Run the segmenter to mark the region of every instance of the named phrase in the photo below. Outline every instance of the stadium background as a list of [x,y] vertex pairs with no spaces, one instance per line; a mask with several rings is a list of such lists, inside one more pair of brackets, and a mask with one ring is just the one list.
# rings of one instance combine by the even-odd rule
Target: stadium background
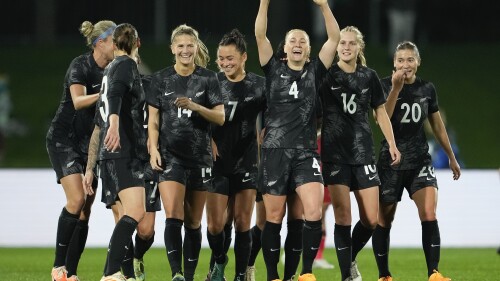
[[[3,1],[0,11],[0,73],[9,75],[9,88],[13,102],[12,125],[7,133],[5,159],[0,163],[0,167],[51,167],[45,149],[45,134],[61,98],[64,75],[71,59],[86,51],[84,39],[78,32],[79,25],[85,20],[95,22],[102,19],[109,19],[118,23],[129,22],[136,26],[142,39],[141,56],[150,69],[155,71],[172,64],[172,56],[168,47],[170,31],[179,24],[186,23],[200,31],[201,37],[208,45],[212,58],[209,68],[216,69],[214,61],[216,45],[222,34],[236,27],[246,34],[250,49],[247,70],[262,73],[258,66],[253,33],[253,26],[259,0],[241,1],[219,0],[213,1],[191,0],[176,1],[164,0],[139,1],[127,0],[95,0],[75,1],[53,0],[21,0],[17,1]],[[416,41],[419,46],[423,60],[418,76],[436,83],[440,105],[445,109],[449,128],[454,132],[461,156],[467,168],[500,168],[500,150],[498,145],[500,137],[499,114],[500,96],[495,86],[500,72],[495,66],[500,65],[500,29],[499,6],[492,0],[475,1],[471,0],[420,0],[416,30]],[[387,34],[386,5],[384,0],[334,0],[333,9],[341,28],[347,25],[357,25],[366,35],[368,65],[376,70],[381,78],[391,73],[392,64],[388,57],[386,44]],[[312,34],[312,9],[316,8],[310,0],[272,0],[268,33],[272,43],[277,44],[289,28],[298,26]],[[376,143],[381,139],[380,130],[374,130]],[[323,39],[313,42],[313,46],[319,47]]]

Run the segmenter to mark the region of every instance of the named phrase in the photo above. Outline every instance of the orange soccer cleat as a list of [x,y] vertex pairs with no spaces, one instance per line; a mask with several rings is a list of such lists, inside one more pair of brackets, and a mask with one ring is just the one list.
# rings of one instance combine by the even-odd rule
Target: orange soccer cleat
[[451,281],[451,278],[445,277],[440,273],[436,270],[434,270],[434,273],[429,277],[429,281]]
[[52,278],[52,281],[67,281],[67,272],[65,266],[59,266],[61,267],[56,267],[52,268],[51,274]]

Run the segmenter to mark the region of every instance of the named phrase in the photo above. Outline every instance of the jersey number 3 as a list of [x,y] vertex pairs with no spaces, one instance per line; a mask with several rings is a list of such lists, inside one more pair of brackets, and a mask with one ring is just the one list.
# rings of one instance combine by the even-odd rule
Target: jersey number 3
[[109,114],[109,105],[107,97],[108,84],[107,83],[108,77],[106,76],[104,76],[102,81],[101,90],[101,105],[99,109],[100,114],[104,122],[106,122]]

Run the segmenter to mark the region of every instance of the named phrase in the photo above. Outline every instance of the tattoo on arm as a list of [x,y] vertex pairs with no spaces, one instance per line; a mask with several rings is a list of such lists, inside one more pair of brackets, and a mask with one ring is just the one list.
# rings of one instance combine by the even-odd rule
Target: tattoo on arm
[[99,146],[99,139],[100,129],[97,125],[95,127],[92,134],[89,145],[88,154],[87,170],[93,170],[96,165]]

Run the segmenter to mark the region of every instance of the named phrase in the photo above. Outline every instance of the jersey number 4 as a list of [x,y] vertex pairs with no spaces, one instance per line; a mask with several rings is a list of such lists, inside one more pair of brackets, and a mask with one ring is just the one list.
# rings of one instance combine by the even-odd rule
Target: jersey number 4
[[289,91],[289,95],[293,95],[296,100],[298,98],[299,90],[298,92],[298,87],[296,81],[294,81]]

